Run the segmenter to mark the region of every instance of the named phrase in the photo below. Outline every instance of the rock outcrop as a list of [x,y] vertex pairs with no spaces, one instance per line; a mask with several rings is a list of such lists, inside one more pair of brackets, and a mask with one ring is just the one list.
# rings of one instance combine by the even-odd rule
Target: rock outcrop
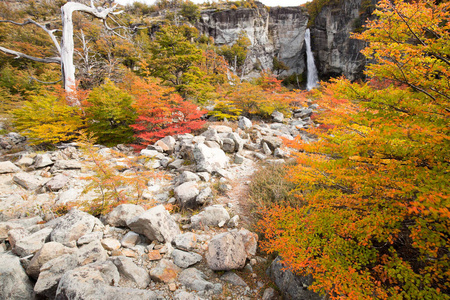
[[350,32],[361,30],[364,22],[370,15],[372,10],[375,6],[376,0],[338,0],[336,1],[329,1],[330,4],[323,6],[315,18],[311,30],[311,45],[319,75],[322,79],[326,79],[342,75],[351,80],[359,79],[363,77],[363,71],[366,63],[365,58],[360,52],[365,46],[365,42],[350,38]]
[[305,64],[304,37],[308,20],[308,14],[300,7],[273,7],[269,9],[259,2],[255,2],[256,7],[250,8],[243,8],[215,11],[217,10],[205,10],[201,12],[201,18],[197,26],[200,32],[214,38],[216,44],[221,45],[232,45],[238,38],[240,33],[244,32],[250,40],[251,45],[247,59],[244,66],[245,74],[250,76],[258,76],[261,69],[272,69],[273,65],[273,57],[276,57],[287,65],[290,69],[286,74],[296,73],[301,75],[305,70]]

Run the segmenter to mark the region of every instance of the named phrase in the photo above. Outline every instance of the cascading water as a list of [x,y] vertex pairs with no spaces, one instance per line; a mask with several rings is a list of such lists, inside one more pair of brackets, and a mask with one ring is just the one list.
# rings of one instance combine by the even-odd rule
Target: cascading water
[[305,34],[305,39],[307,58],[307,90],[310,90],[318,86],[318,76],[316,67],[314,62],[314,58],[313,54],[311,50],[310,39],[310,32],[309,28],[307,28]]

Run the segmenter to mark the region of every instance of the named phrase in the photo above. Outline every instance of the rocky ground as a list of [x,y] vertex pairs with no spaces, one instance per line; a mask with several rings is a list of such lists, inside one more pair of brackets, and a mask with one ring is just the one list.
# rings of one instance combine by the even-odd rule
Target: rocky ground
[[[0,149],[6,153],[0,163],[0,293],[0,299],[151,299],[276,299],[278,295],[268,277],[278,286],[280,293],[296,299],[321,299],[305,289],[312,279],[297,277],[283,269],[278,259],[271,263],[258,252],[258,236],[247,229],[251,223],[247,191],[251,176],[263,163],[284,163],[292,150],[282,146],[282,139],[292,139],[300,134],[303,139],[308,139],[302,128],[314,125],[310,118],[315,106],[294,111],[292,119],[285,119],[281,113],[274,113],[272,124],[255,124],[243,117],[237,124],[210,125],[207,130],[196,136],[188,134],[164,138],[140,152],[141,157],[132,165],[125,163],[136,156],[123,145],[116,148],[127,156],[118,158],[110,148],[95,147],[95,154],[121,174],[135,174],[136,169],[148,169],[165,176],[151,177],[143,194],[144,201],[137,204],[121,204],[105,216],[98,218],[79,209],[88,201],[99,196],[99,189],[85,192],[90,180],[85,178],[95,176],[91,159],[75,145],[68,145],[56,151],[38,153],[28,149],[14,153],[11,149],[23,149],[23,138],[13,132],[0,137]],[[59,218],[55,213],[60,207],[72,208]]]

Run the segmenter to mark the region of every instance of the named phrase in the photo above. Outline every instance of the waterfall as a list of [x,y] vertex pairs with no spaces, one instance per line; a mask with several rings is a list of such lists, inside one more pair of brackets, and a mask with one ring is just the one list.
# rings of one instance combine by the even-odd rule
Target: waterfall
[[307,58],[307,90],[310,90],[318,86],[318,76],[316,67],[314,61],[314,57],[312,51],[311,52],[310,32],[309,28],[307,28],[305,34],[305,39]]

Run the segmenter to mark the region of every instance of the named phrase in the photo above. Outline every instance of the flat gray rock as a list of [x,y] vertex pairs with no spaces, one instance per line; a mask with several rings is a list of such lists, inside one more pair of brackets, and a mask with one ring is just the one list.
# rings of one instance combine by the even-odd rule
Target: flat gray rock
[[131,282],[131,284],[136,286],[137,288],[144,289],[148,286],[151,280],[149,275],[147,271],[143,268],[139,267],[129,258],[121,256],[116,257],[109,258],[117,268],[119,272],[122,279],[126,281]]
[[177,266],[183,268],[187,268],[201,261],[202,260],[202,256],[196,253],[183,251],[176,249],[171,253],[174,262]]
[[45,228],[32,234],[27,236],[20,240],[16,242],[13,252],[19,256],[24,257],[35,253],[41,249],[45,243],[49,240],[50,234],[53,230],[50,228]]
[[193,228],[200,228],[203,226],[217,226],[222,223],[226,223],[230,218],[228,211],[221,205],[213,205],[207,207],[200,213],[191,217],[191,224]]
[[211,173],[216,170],[226,168],[228,165],[229,159],[223,150],[216,148],[210,148],[204,144],[198,144],[194,147],[193,152],[194,158],[197,165],[197,171],[200,172],[207,171],[205,172]]
[[197,237],[195,233],[189,232],[187,232],[176,236],[175,237],[172,242],[173,245],[180,250],[191,251],[195,249],[197,244]]
[[13,181],[24,188],[28,190],[35,190],[44,184],[47,180],[28,173],[23,172],[21,173],[16,173],[13,178]]
[[234,285],[241,286],[247,286],[247,285],[244,280],[235,273],[230,271],[228,272],[227,272],[220,277],[221,280]]
[[93,216],[89,214],[76,209],[72,209],[66,215],[55,220],[55,225],[50,237],[52,241],[58,242],[63,244],[68,243],[72,241],[76,241],[82,236],[93,231],[95,227],[99,232],[104,226],[98,219]]

